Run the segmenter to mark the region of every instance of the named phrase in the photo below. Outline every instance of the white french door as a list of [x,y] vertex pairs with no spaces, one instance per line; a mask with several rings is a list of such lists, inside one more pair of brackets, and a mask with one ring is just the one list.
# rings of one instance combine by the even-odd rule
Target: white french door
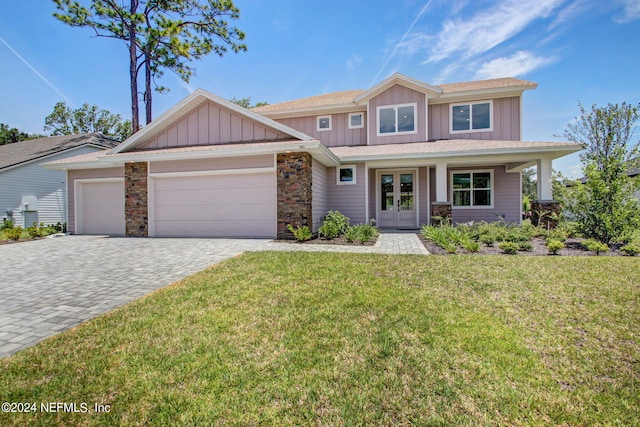
[[400,170],[398,171],[378,171],[377,176],[377,210],[378,226],[382,228],[416,228],[416,170]]

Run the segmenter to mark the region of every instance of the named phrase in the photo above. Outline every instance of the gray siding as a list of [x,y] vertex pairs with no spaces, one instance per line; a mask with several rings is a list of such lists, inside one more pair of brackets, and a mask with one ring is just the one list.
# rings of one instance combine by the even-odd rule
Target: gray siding
[[216,104],[209,102],[205,102],[167,127],[163,132],[138,149],[157,149],[171,147],[220,144],[234,142],[246,142],[276,140],[288,138],[288,136],[280,133],[275,130],[254,122],[247,118],[236,114]]
[[[403,143],[425,141],[427,138],[426,103],[426,98],[424,94],[402,86],[396,85],[371,99],[369,103],[370,107],[369,111],[372,118],[368,122],[370,137],[369,145]],[[377,106],[384,106],[411,103],[417,103],[416,117],[417,133],[397,136],[377,136]]]
[[216,170],[252,168],[275,167],[275,159],[273,155],[269,154],[263,155],[240,157],[219,158],[167,161],[158,161],[150,162],[149,173],[179,172]]
[[429,106],[429,139],[468,139],[491,140],[520,140],[520,97],[511,97],[509,98],[503,98],[493,99],[493,131],[489,132],[458,133],[454,134],[450,134],[450,104],[438,104]]
[[77,179],[112,178],[117,177],[124,177],[124,166],[119,167],[98,169],[76,170],[69,170],[68,173],[68,222],[68,231],[75,234],[75,190],[74,192],[76,178]]
[[[7,211],[12,212],[15,226],[31,226],[30,222],[37,220],[38,223],[43,223],[47,225],[67,222],[67,208],[65,187],[66,179],[66,172],[46,169],[39,165],[43,163],[98,151],[99,149],[85,146],[19,166],[0,172],[0,214],[0,218],[7,218]],[[37,211],[33,212],[30,208],[26,216],[22,204],[22,199],[25,195],[37,198]]]
[[418,169],[418,190],[419,224],[426,224],[428,221],[428,209],[430,208],[430,204],[428,198],[429,189],[428,186],[428,169],[425,167],[423,167]]
[[363,163],[356,164],[356,184],[352,185],[336,185],[336,167],[328,168],[328,180],[329,206],[331,210],[338,210],[350,218],[351,224],[364,223],[367,221],[365,209],[366,198],[365,177],[365,167]]
[[[494,205],[493,209],[459,209],[453,208],[453,223],[462,223],[472,221],[481,221],[494,222],[499,220],[502,216],[507,223],[521,223],[521,204],[520,173],[505,173],[505,166],[496,166],[494,167],[479,167],[476,169],[493,169],[494,189],[493,188]],[[461,168],[451,168],[448,172],[448,179],[450,182],[450,171],[460,170]],[[451,184],[448,181],[448,193],[450,198]],[[472,170],[475,168],[462,168],[463,170]]]
[[326,147],[341,146],[366,145],[366,126],[367,120],[366,113],[363,111],[365,127],[357,129],[348,129],[348,113],[335,114],[331,114],[332,131],[317,131],[317,116],[277,119],[277,121],[285,125],[317,139],[323,143]]
[[326,167],[315,159],[313,159],[312,168],[312,205],[313,231],[316,232],[321,225],[322,217],[328,212],[329,208],[328,181],[328,172]]

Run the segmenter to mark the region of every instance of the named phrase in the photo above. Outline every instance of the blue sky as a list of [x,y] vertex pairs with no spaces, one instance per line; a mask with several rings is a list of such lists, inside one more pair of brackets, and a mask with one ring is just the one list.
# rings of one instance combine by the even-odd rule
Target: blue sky
[[[251,97],[253,101],[279,102],[334,91],[368,88],[396,71],[432,84],[511,76],[537,82],[540,87],[523,95],[523,140],[555,142],[578,112],[578,100],[585,105],[627,102],[640,103],[640,0],[404,0],[389,1],[367,0],[327,0],[320,2],[296,0],[235,0],[242,17],[232,23],[247,33],[248,52],[208,57],[195,63],[197,74],[188,85],[169,72],[159,82],[171,90],[168,94],[155,94],[154,117],[166,110],[199,86],[225,98]],[[92,30],[68,27],[51,16],[55,9],[52,0],[4,1],[0,15],[0,122],[27,132],[43,132],[44,119],[59,100],[71,105],[94,104],[128,118],[130,114],[127,51],[122,41],[94,37]],[[554,168],[570,176],[581,176],[576,155],[554,161]]]

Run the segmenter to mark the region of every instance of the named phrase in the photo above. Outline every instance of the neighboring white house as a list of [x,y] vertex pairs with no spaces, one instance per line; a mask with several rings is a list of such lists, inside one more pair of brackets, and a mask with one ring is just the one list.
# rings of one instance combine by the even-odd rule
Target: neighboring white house
[[119,142],[99,134],[83,134],[38,138],[0,146],[0,219],[9,219],[17,226],[27,227],[34,223],[54,224],[67,222],[66,172],[62,171],[43,169],[40,164],[88,153],[110,149],[116,146]]

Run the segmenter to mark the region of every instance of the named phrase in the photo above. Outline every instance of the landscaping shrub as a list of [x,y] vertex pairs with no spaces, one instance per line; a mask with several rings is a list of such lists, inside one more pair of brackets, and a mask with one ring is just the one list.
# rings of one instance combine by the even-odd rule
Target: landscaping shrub
[[565,245],[562,241],[554,239],[552,239],[547,241],[546,245],[548,250],[550,254],[557,255],[559,251],[565,247]]
[[480,243],[469,239],[469,240],[466,241],[462,243],[462,247],[468,251],[471,252],[479,252],[480,248]]
[[377,227],[376,227],[371,224],[361,224],[351,227],[356,229],[356,233],[357,237],[361,244],[365,244],[374,238],[378,236],[379,231]]
[[607,252],[609,249],[608,245],[605,244],[598,241],[594,239],[587,239],[581,243],[582,247],[589,251],[593,252],[597,255],[600,255],[600,253]]
[[620,252],[621,251],[627,256],[635,256],[639,254],[640,252],[640,246],[633,244],[628,244],[620,248]]
[[320,235],[326,239],[333,239],[342,236],[347,230],[349,226],[349,218],[337,210],[333,210],[328,212],[324,218],[321,226],[318,231]]
[[493,246],[497,239],[496,235],[492,234],[484,234],[479,237],[480,242],[490,247]]
[[46,235],[44,229],[41,230],[36,224],[35,221],[31,226],[26,228],[26,230],[31,238],[34,238],[43,237]]
[[12,221],[7,219],[3,219],[2,223],[0,226],[0,231],[14,228],[14,225]]
[[7,239],[10,240],[16,241],[20,239],[23,229],[23,228],[19,226],[13,228],[7,229],[6,228],[3,232]]
[[308,240],[312,238],[312,233],[308,226],[303,226],[301,227],[299,226],[295,228],[290,224],[289,223],[287,227],[290,232],[292,232],[295,238],[298,242],[303,242]]
[[533,245],[531,242],[527,241],[523,242],[519,242],[518,245],[518,250],[521,251],[532,251],[533,249]]
[[517,254],[518,248],[519,247],[517,243],[509,242],[503,242],[498,245],[499,249],[503,251],[506,254],[513,255]]

